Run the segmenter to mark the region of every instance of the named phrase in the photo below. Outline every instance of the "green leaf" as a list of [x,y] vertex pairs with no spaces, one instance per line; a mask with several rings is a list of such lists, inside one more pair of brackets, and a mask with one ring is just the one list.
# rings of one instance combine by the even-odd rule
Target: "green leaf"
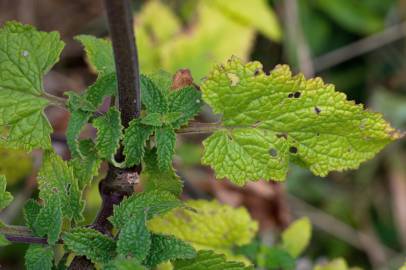
[[169,125],[173,127],[177,125],[175,124],[182,119],[180,118],[183,118],[183,113],[179,112],[169,112],[163,115],[162,116],[162,122],[167,125]]
[[124,257],[128,257],[128,256],[136,258],[139,261],[143,261],[149,253],[151,244],[151,235],[146,226],[146,218],[144,213],[142,213],[138,216],[134,217],[128,221],[120,231],[117,243],[117,251],[119,255],[123,255]]
[[64,93],[64,95],[68,97],[67,106],[70,112],[73,112],[78,110],[82,110],[85,112],[93,112],[98,108],[95,108],[93,104],[87,100],[84,96],[74,91],[69,91]]
[[141,123],[145,125],[148,125],[158,127],[162,126],[162,117],[160,113],[150,113],[146,115],[146,116],[141,119]]
[[79,190],[83,190],[91,181],[93,177],[98,175],[99,168],[101,164],[101,160],[97,157],[97,150],[94,143],[91,139],[86,139],[88,140],[83,140],[79,142],[79,149],[82,154],[83,158],[77,157],[69,160],[69,166],[73,169],[74,177],[77,179],[78,183]]
[[67,144],[68,144],[71,154],[74,157],[82,157],[82,155],[79,148],[79,136],[81,132],[84,127],[88,122],[92,114],[91,112],[80,110],[74,110],[76,111],[71,111],[71,114],[69,119],[67,128],[66,133]]
[[160,170],[164,171],[171,167],[172,163],[172,159],[175,151],[176,136],[175,132],[172,128],[168,126],[164,126],[164,127],[157,129],[155,133],[156,137],[157,151],[158,162],[158,166]]
[[0,68],[2,71],[0,75],[0,126],[7,127],[7,133],[5,139],[8,147],[13,148],[21,148],[25,150],[30,151],[35,148],[42,148],[47,149],[51,148],[50,135],[52,128],[44,113],[44,108],[50,103],[46,98],[46,94],[43,89],[42,82],[43,77],[58,60],[64,44],[60,39],[58,33],[54,32],[48,33],[36,31],[33,27],[15,22],[7,22],[0,30]]
[[152,127],[141,124],[139,119],[135,119],[130,122],[129,127],[125,130],[124,135],[123,143],[124,147],[125,163],[127,167],[131,167],[137,164],[140,164],[145,152],[145,143],[154,132],[154,128]]
[[132,258],[128,259],[129,258],[126,259],[118,257],[111,261],[101,269],[106,270],[148,270],[140,264],[137,259]]
[[243,65],[240,60],[234,57],[225,65],[215,67],[201,87],[204,100],[213,108],[214,112],[223,115],[223,126],[204,142],[205,150],[202,162],[213,167],[218,178],[228,178],[237,184],[243,185],[249,180],[269,179],[284,180],[288,169],[289,160],[307,167],[316,175],[325,176],[329,172],[357,168],[360,163],[371,158],[387,144],[401,136],[389,124],[384,121],[381,115],[364,110],[363,106],[347,100],[344,94],[335,91],[333,86],[324,84],[320,78],[306,80],[303,75],[292,76],[288,66],[278,66],[268,75],[264,74],[261,63],[253,62]]
[[174,262],[174,270],[209,270],[207,269],[214,270],[254,270],[253,266],[244,266],[244,264],[240,262],[236,262],[226,261],[225,255],[220,255],[208,250],[199,251],[196,257],[192,259],[188,259],[178,260]]
[[157,85],[148,77],[144,75],[141,75],[141,95],[142,95],[141,99],[148,113],[166,113],[168,110],[168,103],[166,94],[167,90],[165,89],[159,89]]
[[37,245],[32,244],[28,248],[25,255],[25,261],[26,269],[29,270],[51,270],[53,265],[53,260],[54,254],[53,250],[49,247],[46,247],[41,245]]
[[33,225],[34,231],[37,235],[42,237],[47,235],[48,239],[48,244],[53,245],[57,242],[59,238],[59,234],[61,233],[62,225],[62,212],[60,199],[58,194],[53,194],[48,197],[48,199],[45,203],[44,207],[41,208],[37,216]]
[[115,66],[112,47],[110,41],[106,40],[107,39],[102,39],[87,35],[80,35],[75,37],[76,40],[80,41],[85,48],[86,53],[90,64],[92,68],[98,71],[98,73],[104,74],[108,74],[115,73]]
[[156,151],[156,149],[152,149],[145,154],[144,160],[143,169],[141,173],[141,180],[145,191],[161,190],[170,192],[176,196],[178,196],[182,193],[183,187],[183,183],[177,174],[172,166],[162,171],[158,166],[158,161]]
[[169,112],[178,112],[182,114],[182,116],[174,121],[171,121],[171,125],[176,129],[182,126],[187,124],[200,110],[203,103],[201,99],[201,93],[191,86],[179,90],[171,92],[169,98]]
[[10,244],[10,240],[9,242],[8,239],[5,237],[6,236],[0,233],[0,247],[2,247],[6,246]]
[[281,28],[278,22],[277,16],[270,7],[266,0],[253,0],[249,1],[241,0],[232,1],[212,0],[207,1],[207,2],[220,10],[224,15],[229,16],[233,20],[243,25],[253,27],[259,30],[263,34],[268,37],[276,41],[280,41],[282,35]]
[[177,208],[166,214],[161,217],[156,217],[148,222],[148,226],[152,232],[157,233],[172,235],[193,245],[197,250],[210,249],[220,253],[226,253],[230,254],[233,247],[247,244],[251,242],[258,229],[258,225],[249,215],[246,209],[242,208],[235,209],[227,205],[220,204],[216,201],[194,200],[190,200],[185,203],[188,208]]
[[39,197],[46,202],[47,202],[54,193],[58,194],[61,201],[63,216],[78,221],[82,219],[83,203],[81,199],[81,192],[79,191],[77,179],[74,178],[74,175],[71,167],[57,155],[50,151],[44,153],[43,164],[38,175],[38,181],[40,192]]
[[133,195],[123,200],[119,206],[115,206],[114,210],[114,214],[111,220],[114,226],[118,229],[122,228],[128,220],[138,216],[143,213],[147,210],[147,219],[150,219],[155,216],[165,213],[174,208],[181,206],[182,202],[179,200],[172,194],[168,192],[160,191],[152,191],[150,192],[144,192]]
[[265,246],[263,246],[261,251],[258,257],[258,265],[261,267],[272,270],[277,270],[281,269],[286,270],[291,270],[295,269],[296,263],[293,257],[286,251],[282,249],[274,247],[270,248]]
[[93,229],[87,228],[83,228],[77,227],[63,235],[63,239],[64,243],[68,249],[76,254],[76,255],[85,256],[94,263],[106,263],[112,259],[114,255],[115,251],[115,243],[112,239],[101,233]]
[[98,80],[92,85],[81,95],[72,92],[66,93],[69,96],[68,107],[71,113],[71,116],[68,123],[67,134],[67,142],[71,152],[74,157],[79,157],[84,158],[78,147],[79,141],[79,136],[83,128],[97,109],[102,103],[106,96],[115,96],[116,94],[117,83],[115,74],[109,74],[98,78]]
[[193,247],[186,243],[172,236],[164,235],[155,235],[157,234],[151,236],[151,250],[149,254],[144,263],[146,265],[150,267],[154,267],[159,264],[166,261],[178,259],[190,259],[196,257],[196,252]]
[[298,257],[304,250],[308,245],[310,241],[311,235],[311,224],[308,218],[302,218],[297,220],[290,225],[287,229],[283,231],[282,236],[282,247],[293,257]]
[[121,124],[120,112],[112,106],[106,114],[100,117],[96,118],[93,122],[94,127],[97,129],[96,147],[101,157],[107,160],[112,160],[119,146],[119,143],[122,136],[122,131],[123,127]]
[[7,207],[12,201],[13,199],[13,197],[10,192],[6,191],[7,181],[5,176],[4,175],[0,175],[0,211]]
[[35,232],[34,224],[41,209],[41,207],[38,203],[38,202],[33,199],[29,199],[26,203],[24,207],[23,212],[24,218],[27,225],[31,230]]
[[115,72],[110,74],[106,74],[101,76],[100,75],[96,82],[92,85],[84,92],[83,96],[86,101],[90,103],[95,107],[93,108],[97,108],[101,106],[105,97],[112,96],[116,96],[117,94],[117,81]]

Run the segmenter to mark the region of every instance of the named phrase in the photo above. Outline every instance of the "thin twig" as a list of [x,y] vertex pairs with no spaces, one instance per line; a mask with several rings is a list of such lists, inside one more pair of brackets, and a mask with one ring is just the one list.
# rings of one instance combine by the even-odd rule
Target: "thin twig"
[[362,39],[360,40],[318,57],[313,61],[316,72],[319,72],[347,61],[351,59],[372,51],[386,45],[398,40],[406,36],[406,22],[402,22],[402,23],[392,26],[386,29],[381,32]]
[[356,231],[350,226],[330,215],[329,215],[304,201],[290,194],[287,194],[288,201],[291,206],[292,211],[299,216],[307,216],[311,219],[315,226],[324,231],[335,236],[340,239],[344,241],[354,247],[360,250],[365,250],[365,245],[367,242],[369,246],[378,245],[387,255],[391,256],[395,256],[397,252],[390,248],[380,243],[369,235],[363,232]]
[[66,103],[67,99],[56,96],[53,95],[45,92],[40,96],[50,101],[53,105],[66,109]]
[[223,127],[221,125],[220,123],[205,123],[195,122],[191,122],[189,126],[182,128],[176,131],[176,133],[183,134],[194,134],[211,133]]
[[40,237],[34,236],[29,228],[21,226],[13,226],[7,225],[9,226],[4,226],[0,227],[0,233],[4,235],[10,242],[18,243],[35,244],[47,244],[47,238]]

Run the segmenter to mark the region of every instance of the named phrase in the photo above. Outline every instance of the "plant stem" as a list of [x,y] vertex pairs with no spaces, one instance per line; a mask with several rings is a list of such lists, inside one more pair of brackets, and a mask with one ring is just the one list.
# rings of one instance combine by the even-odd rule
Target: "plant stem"
[[22,226],[13,226],[7,225],[9,226],[4,226],[0,228],[0,233],[4,235],[10,242],[18,243],[35,244],[47,244],[47,238],[40,237],[34,236],[29,228]]
[[141,110],[141,100],[140,87],[139,68],[138,57],[133,26],[133,21],[130,0],[104,0],[107,13],[110,34],[114,51],[115,61],[118,83],[118,97],[123,126],[128,127],[129,122],[140,114]]
[[[125,128],[129,126],[129,122],[140,115],[141,109],[141,99],[139,69],[137,50],[135,40],[131,7],[130,0],[104,0],[108,22],[114,53],[118,84],[118,96],[119,110],[121,114],[122,124]],[[110,165],[107,176],[99,184],[99,189],[102,199],[102,204],[98,214],[91,227],[107,235],[111,235],[112,226],[108,219],[113,213],[113,206],[120,203],[125,196],[130,196],[133,192],[133,182],[126,180],[131,179],[130,175],[139,174],[141,170],[140,166],[128,169],[120,169]],[[75,257],[68,269],[90,270],[95,268],[89,260],[83,257]],[[119,161],[123,156],[120,150],[116,158]]]
[[44,92],[41,96],[42,97],[50,101],[52,104],[62,108],[66,109],[66,99]]
[[222,123],[205,123],[195,122],[191,122],[190,125],[184,128],[182,128],[176,131],[176,133],[183,134],[196,134],[207,133],[211,133],[223,127],[221,124]]

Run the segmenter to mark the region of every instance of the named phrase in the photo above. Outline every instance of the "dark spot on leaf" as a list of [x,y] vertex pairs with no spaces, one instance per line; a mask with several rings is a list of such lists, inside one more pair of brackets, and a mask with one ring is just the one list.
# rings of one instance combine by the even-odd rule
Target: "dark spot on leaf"
[[314,110],[316,113],[316,114],[320,114],[321,110],[317,107],[315,107]]
[[286,133],[278,133],[280,134],[276,134],[277,138],[282,138],[287,139],[288,138],[288,134]]
[[288,98],[292,98],[294,95],[295,94],[291,93],[288,95]]
[[296,154],[298,151],[297,147],[292,146],[289,148],[289,152],[293,154]]
[[254,76],[258,76],[260,73],[260,69],[257,68],[254,72]]
[[316,133],[316,136],[320,136],[320,133]]
[[295,92],[294,95],[295,98],[299,98],[301,95],[301,93],[299,92]]
[[269,153],[272,157],[276,157],[277,155],[277,150],[273,148],[272,147],[269,151]]

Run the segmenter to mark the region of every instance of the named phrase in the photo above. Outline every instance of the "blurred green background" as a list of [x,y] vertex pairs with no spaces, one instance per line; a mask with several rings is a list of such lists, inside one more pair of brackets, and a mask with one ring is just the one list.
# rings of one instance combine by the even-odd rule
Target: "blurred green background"
[[[303,72],[306,77],[321,76],[325,82],[334,84],[351,99],[383,114],[397,129],[406,130],[406,0],[157,0],[147,1],[134,1],[134,21],[142,72],[148,73],[161,69],[174,73],[178,68],[190,68],[196,84],[201,82],[213,66],[235,55],[245,60],[257,60],[262,62],[266,71],[281,63],[289,64],[295,72]],[[215,198],[232,205],[245,205],[261,225],[261,239],[271,242],[294,217],[308,216],[314,227],[311,245],[299,261],[297,269],[313,269],[314,264],[338,257],[344,257],[349,265],[370,269],[398,269],[406,257],[406,150],[404,141],[394,142],[374,159],[364,164],[356,172],[332,173],[324,179],[312,175],[309,171],[293,167],[287,181],[281,184],[259,182],[242,189],[233,186],[226,181],[216,182],[211,171],[199,165],[201,150],[199,144],[204,136],[180,136],[175,167],[186,182],[185,198]],[[108,35],[101,0],[0,0],[0,24],[12,19],[31,24],[44,31],[59,30],[67,45],[60,63],[45,79],[45,88],[53,94],[60,95],[67,90],[81,91],[95,79],[95,75],[88,69],[81,46],[73,40],[73,36],[84,33],[103,37]],[[36,196],[35,177],[41,158],[41,153],[27,154],[0,148],[0,174],[6,174],[10,181],[9,185],[16,198],[10,207],[0,214],[0,218],[16,225],[22,222],[21,209],[25,200],[32,195]],[[70,157],[63,134],[69,116],[63,111],[52,109],[47,112],[56,132],[53,136],[54,148],[66,158]],[[26,245],[13,245],[0,250],[0,269],[23,269],[23,256]],[[94,186],[88,193],[89,203],[86,211],[88,221],[93,220],[99,201],[96,180]],[[212,121],[217,118],[206,109],[199,117],[200,121]],[[94,130],[88,128],[87,135],[94,135]]]

